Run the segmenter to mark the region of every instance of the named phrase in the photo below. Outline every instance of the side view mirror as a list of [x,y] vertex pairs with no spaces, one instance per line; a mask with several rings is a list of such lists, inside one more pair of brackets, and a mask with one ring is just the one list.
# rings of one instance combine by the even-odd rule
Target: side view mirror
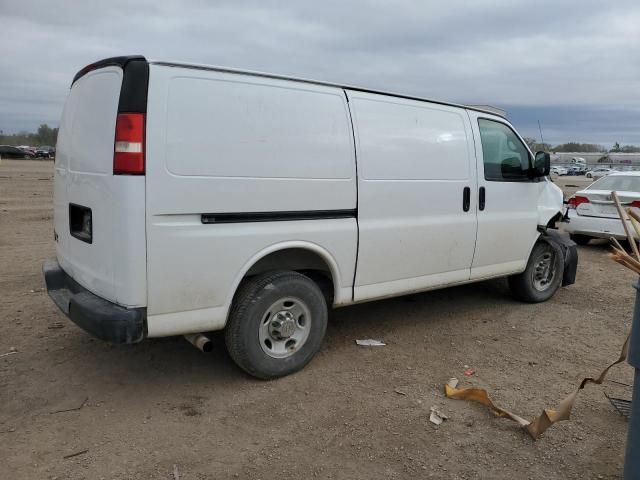
[[550,175],[550,155],[548,152],[540,151],[536,153],[534,163],[532,174],[533,177],[542,177]]

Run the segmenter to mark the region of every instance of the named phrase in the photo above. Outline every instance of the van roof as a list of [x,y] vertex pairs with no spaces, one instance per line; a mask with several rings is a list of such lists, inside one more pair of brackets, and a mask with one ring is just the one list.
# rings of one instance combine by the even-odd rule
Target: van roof
[[416,100],[468,109],[502,117],[506,119],[506,111],[499,108],[487,105],[466,105],[432,99],[399,93],[356,86],[345,84],[335,83],[285,75],[219,66],[212,65],[180,62],[155,60],[147,60],[151,64],[166,66],[224,72],[242,74],[276,79],[289,80],[306,83],[347,89],[355,91],[379,94],[393,96],[406,99]]
[[72,84],[91,70],[108,66],[119,66],[123,69],[130,61],[137,60],[143,60],[151,64],[170,67],[175,67],[233,73],[277,79],[286,80],[291,80],[299,82],[347,89],[355,91],[387,95],[407,99],[423,101],[438,104],[457,107],[481,112],[502,117],[506,119],[506,111],[489,105],[464,105],[394,92],[380,90],[343,84],[334,83],[291,76],[269,73],[211,65],[170,61],[150,60],[140,55],[125,56],[113,57],[97,61],[81,69],[74,77]]

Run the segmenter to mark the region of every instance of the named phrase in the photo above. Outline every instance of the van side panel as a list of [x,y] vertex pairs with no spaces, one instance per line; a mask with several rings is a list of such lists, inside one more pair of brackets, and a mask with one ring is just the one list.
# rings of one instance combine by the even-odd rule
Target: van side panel
[[[148,188],[155,202],[151,205],[152,215],[201,213],[323,210],[355,208],[356,203],[354,154],[347,105],[341,89],[235,74],[158,66],[151,63],[148,112],[147,139],[152,181]],[[156,175],[158,164],[162,165],[162,175]],[[164,195],[153,195],[161,190]]]
[[[336,303],[348,301],[354,273],[357,244],[355,154],[347,104],[343,91],[335,88],[236,74],[169,67],[151,64],[147,113],[147,151],[148,313],[149,336],[222,328],[237,284],[261,253],[292,241],[320,250],[337,265]],[[292,212],[318,213],[318,219],[286,221],[282,219]],[[341,212],[340,218],[331,218],[331,212]],[[213,221],[203,224],[203,214]],[[175,324],[169,327],[167,317]]]
[[468,281],[473,257],[476,237],[476,195],[469,195],[466,211],[463,207],[464,191],[475,192],[476,175],[472,133],[464,109],[376,94],[348,91],[354,122],[358,161],[359,223],[360,231],[357,273],[354,291],[356,301],[390,296]]
[[[113,159],[115,126],[123,74],[122,67],[110,66],[89,72],[74,82],[65,105],[58,140],[54,179],[54,222],[57,241],[56,248],[58,262],[65,272],[81,285],[100,297],[126,307],[145,307],[146,300],[145,181],[145,177],[113,176]],[[70,203],[91,209],[93,234],[91,244],[70,235]]]

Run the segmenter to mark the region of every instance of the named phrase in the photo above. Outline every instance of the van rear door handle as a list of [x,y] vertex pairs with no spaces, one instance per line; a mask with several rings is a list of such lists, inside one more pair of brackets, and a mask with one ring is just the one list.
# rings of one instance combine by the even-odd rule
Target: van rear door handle
[[485,187],[480,187],[479,190],[479,210],[484,210],[485,206]]
[[470,187],[464,187],[463,192],[463,211],[465,212],[469,211],[470,207]]

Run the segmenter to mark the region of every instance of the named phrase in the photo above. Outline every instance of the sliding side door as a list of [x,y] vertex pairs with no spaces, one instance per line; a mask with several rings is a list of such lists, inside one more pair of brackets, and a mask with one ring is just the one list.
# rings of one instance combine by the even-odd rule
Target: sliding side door
[[468,117],[465,110],[453,107],[377,94],[347,91],[355,131],[358,172],[358,201],[359,247],[354,292],[356,301],[391,296],[469,280],[476,238],[476,196],[470,194],[476,190],[474,147]]

